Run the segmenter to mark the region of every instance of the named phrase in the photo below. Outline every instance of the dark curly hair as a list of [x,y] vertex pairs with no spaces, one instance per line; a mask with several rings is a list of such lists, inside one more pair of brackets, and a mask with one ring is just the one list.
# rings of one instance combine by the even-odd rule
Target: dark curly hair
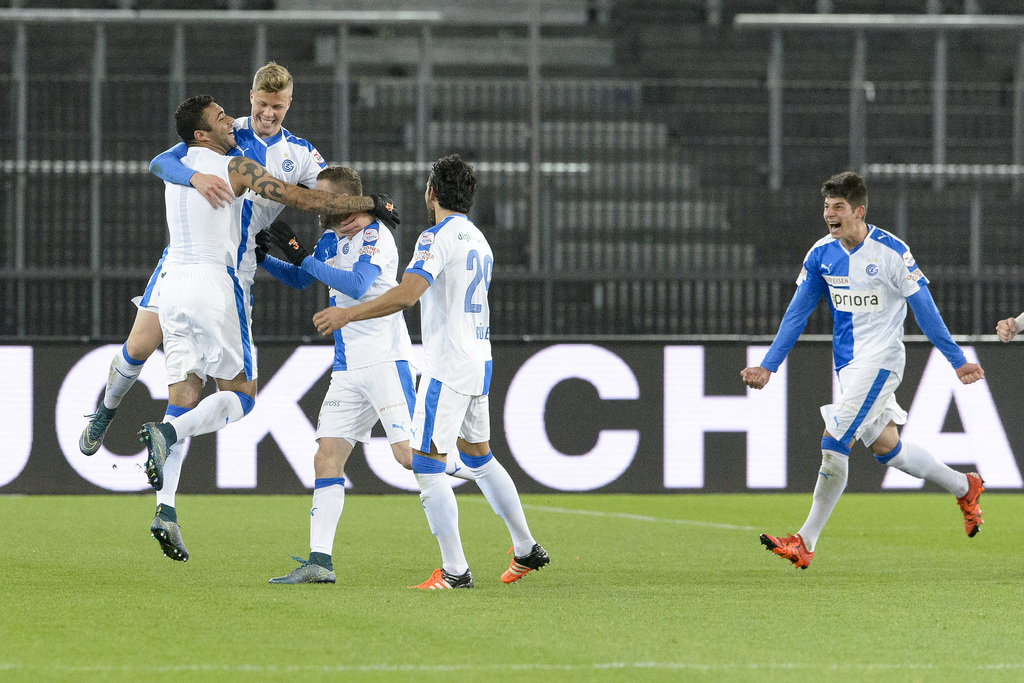
[[821,189],[822,196],[826,198],[841,198],[847,201],[853,209],[859,206],[867,207],[868,201],[868,194],[865,181],[861,176],[852,171],[846,171],[834,175],[825,182]]
[[176,110],[174,116],[176,131],[180,138],[188,145],[195,143],[194,133],[198,130],[207,131],[211,130],[204,113],[207,106],[214,102],[212,95],[204,94],[192,97],[181,103]]
[[437,160],[432,166],[427,185],[433,189],[439,205],[446,210],[467,214],[473,203],[476,186],[476,180],[471,166],[462,159],[459,154],[451,154]]

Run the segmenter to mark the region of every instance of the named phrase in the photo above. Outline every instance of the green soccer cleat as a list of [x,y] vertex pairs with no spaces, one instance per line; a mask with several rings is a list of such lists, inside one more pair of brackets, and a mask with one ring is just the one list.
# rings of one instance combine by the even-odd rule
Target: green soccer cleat
[[148,456],[145,465],[145,472],[150,484],[155,490],[160,491],[163,486],[163,470],[164,464],[169,454],[169,450],[176,440],[176,434],[173,427],[168,423],[149,422],[144,424],[138,434],[141,441],[147,446]]
[[117,409],[106,408],[101,402],[95,413],[87,416],[89,421],[82,433],[79,442],[79,446],[82,453],[88,456],[95,454],[101,446],[106,430],[116,414]]
[[161,517],[159,513],[154,517],[150,530],[152,535],[158,542],[164,555],[172,560],[186,562],[190,557],[183,541],[178,523]]
[[301,564],[286,576],[271,578],[268,583],[285,584],[324,583],[334,584],[336,581],[336,575],[334,571],[320,565],[312,563],[295,556],[291,557]]

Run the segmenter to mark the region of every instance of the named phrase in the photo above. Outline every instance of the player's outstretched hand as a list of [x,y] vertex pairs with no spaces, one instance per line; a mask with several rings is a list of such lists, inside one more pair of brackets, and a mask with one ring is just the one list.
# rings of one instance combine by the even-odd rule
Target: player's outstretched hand
[[215,175],[196,172],[192,176],[189,183],[207,200],[212,207],[219,208],[230,205],[236,197],[229,184],[220,177]]
[[314,325],[321,335],[326,336],[345,326],[348,322],[344,309],[332,306],[324,309],[315,313],[312,319]]
[[285,221],[278,219],[273,222],[267,230],[271,239],[283,252],[287,260],[295,266],[300,267],[304,258],[310,254],[299,242],[293,230]]
[[272,239],[268,231],[269,230],[260,230],[255,237],[255,259],[257,264],[262,263],[265,259],[271,248],[272,244]]
[[374,200],[374,208],[369,212],[390,228],[393,229],[401,222],[398,215],[397,209],[390,195],[384,194],[368,195]]
[[1010,341],[1017,335],[1020,330],[1019,326],[1015,318],[1008,318],[997,322],[996,331],[999,340],[1005,343]]
[[957,376],[963,384],[970,384],[975,382],[984,378],[984,371],[980,365],[973,363],[967,363],[956,370]]
[[761,389],[769,382],[772,372],[765,368],[758,366],[744,368],[741,372],[741,378],[746,385],[754,389]]

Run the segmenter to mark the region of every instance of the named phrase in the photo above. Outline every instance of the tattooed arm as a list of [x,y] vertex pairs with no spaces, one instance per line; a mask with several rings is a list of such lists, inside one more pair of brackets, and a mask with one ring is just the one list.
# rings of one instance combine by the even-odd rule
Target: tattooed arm
[[346,214],[362,211],[371,211],[374,207],[374,199],[370,197],[356,196],[343,196],[323,191],[307,189],[282,181],[274,177],[261,165],[246,157],[234,157],[229,163],[228,167],[231,183],[237,195],[241,195],[244,189],[249,189],[266,198],[301,210],[329,215]]

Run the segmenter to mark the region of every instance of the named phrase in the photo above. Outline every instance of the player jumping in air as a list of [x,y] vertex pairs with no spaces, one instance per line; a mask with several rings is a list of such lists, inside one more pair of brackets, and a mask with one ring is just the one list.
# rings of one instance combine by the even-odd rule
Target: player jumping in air
[[982,522],[978,498],[984,489],[978,473],[963,474],[948,467],[921,446],[901,440],[897,426],[906,423],[907,415],[893,396],[901,381],[905,365],[904,324],[908,302],[921,329],[952,365],[963,385],[973,383],[985,377],[980,365],[968,362],[948,331],[929,292],[927,279],[914,261],[908,246],[894,235],[864,222],[868,202],[866,182],[852,171],[835,175],[823,184],[824,217],[830,235],[819,239],[805,256],[796,291],[774,341],[760,366],[746,368],[740,372],[746,386],[762,389],[794,345],[822,295],[827,295],[833,320],[833,357],[842,393],[838,402],[820,408],[826,425],[821,442],[822,461],[809,515],[797,534],[783,537],[760,535],[763,546],[802,569],[809,567],[818,538],[847,483],[850,446],[858,438],[872,451],[879,462],[937,485],[955,496],[963,515],[966,533],[973,538]]

